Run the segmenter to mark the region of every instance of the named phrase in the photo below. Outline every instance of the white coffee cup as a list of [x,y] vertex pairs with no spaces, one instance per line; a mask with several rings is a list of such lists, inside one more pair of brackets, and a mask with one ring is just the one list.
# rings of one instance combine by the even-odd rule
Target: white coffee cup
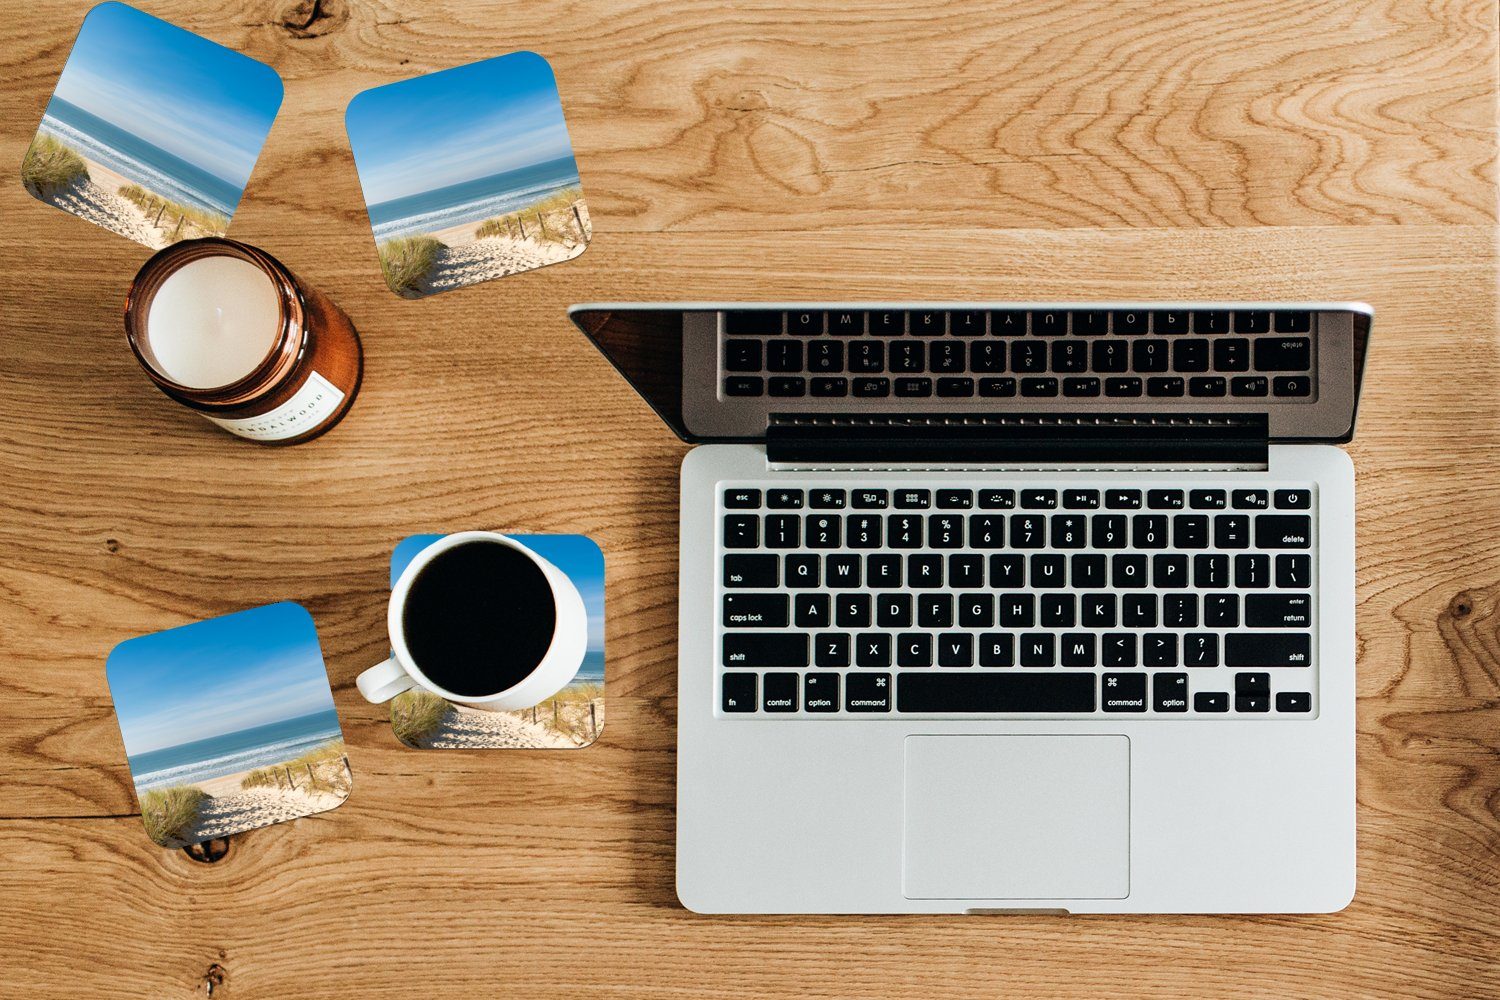
[[[509,537],[495,532],[471,531],[448,535],[423,549],[406,566],[392,588],[387,618],[393,656],[360,674],[355,681],[360,694],[371,703],[383,702],[406,690],[421,687],[453,703],[489,711],[512,711],[531,707],[555,695],[574,679],[585,657],[587,642],[587,615],[581,596],[573,582],[556,566]],[[499,543],[525,555],[537,566],[549,584],[556,613],[553,640],[540,661],[524,678],[505,690],[469,697],[448,691],[427,677],[413,658],[405,640],[403,622],[406,601],[414,581],[432,560],[449,549],[472,542]]]

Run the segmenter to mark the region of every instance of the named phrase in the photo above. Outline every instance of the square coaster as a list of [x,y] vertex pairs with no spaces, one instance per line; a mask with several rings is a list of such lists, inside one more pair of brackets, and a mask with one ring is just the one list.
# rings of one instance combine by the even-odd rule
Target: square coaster
[[352,788],[352,778],[314,623],[306,609],[285,601],[124,641],[109,654],[106,674],[148,836],[162,847],[181,847],[329,810],[343,803]]
[[533,52],[519,52],[360,92],[349,104],[346,125],[384,276],[391,290],[412,299],[572,259],[587,249],[592,230],[553,72],[546,60]]
[[22,166],[23,185],[36,198],[156,250],[183,239],[224,235],[281,103],[284,88],[278,75],[268,66],[119,2],[96,5],[87,15]]
[[[502,712],[486,711],[454,704],[424,689],[406,691],[392,699],[390,715],[394,735],[406,746],[416,749],[577,749],[591,745],[602,731],[605,719],[604,596],[604,556],[597,543],[583,535],[506,535],[551,563],[571,579],[583,600],[588,620],[587,654],[573,681],[555,696],[525,710]],[[444,537],[441,533],[410,536],[396,546],[391,559],[390,579],[392,586],[411,560],[426,547]]]

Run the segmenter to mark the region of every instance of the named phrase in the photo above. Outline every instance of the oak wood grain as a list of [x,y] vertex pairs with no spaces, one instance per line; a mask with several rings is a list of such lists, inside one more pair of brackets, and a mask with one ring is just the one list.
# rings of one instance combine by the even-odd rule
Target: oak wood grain
[[[326,438],[289,450],[262,449],[219,434],[154,392],[124,346],[119,300],[144,251],[0,185],[0,600],[0,997],[57,995],[372,998],[435,994],[547,997],[1499,997],[1500,979],[1500,349],[1495,200],[1496,4],[1492,2],[885,2],[694,4],[678,0],[530,3],[168,0],[144,8],[273,64],[287,81],[286,101],[231,233],[268,249],[347,308],[367,346],[366,382],[352,414]],[[1345,913],[1310,917],[1010,918],[700,918],[677,906],[672,881],[677,468],[684,450],[564,319],[567,304],[595,299],[792,298],[1348,298],[1372,302],[1378,315],[1358,434],[1359,894]],[[401,748],[351,680],[382,655],[383,583],[390,546],[406,533],[474,527],[590,533],[607,552],[610,721],[598,745],[576,754],[415,753]],[[300,600],[317,620],[355,775],[354,795],[336,811],[240,836],[212,866],[153,847],[142,833],[101,667],[110,647],[130,636],[282,598]],[[524,47],[544,53],[556,67],[597,232],[577,261],[419,302],[398,300],[382,286],[341,121],[345,103],[362,88]],[[88,3],[0,0],[0,170],[15,171]]]

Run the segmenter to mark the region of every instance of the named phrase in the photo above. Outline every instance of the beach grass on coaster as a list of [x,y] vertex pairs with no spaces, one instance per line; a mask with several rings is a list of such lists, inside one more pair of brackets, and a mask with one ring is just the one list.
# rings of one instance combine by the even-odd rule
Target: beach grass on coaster
[[382,273],[390,289],[403,297],[417,298],[569,260],[585,251],[593,235],[554,74],[546,60],[532,52],[519,52],[367,90],[355,96],[346,113],[346,125],[370,219]]
[[106,673],[147,835],[161,847],[180,847],[326,811],[340,805],[351,792],[352,778],[313,619],[300,605],[285,601],[124,641],[109,654]]
[[[428,691],[416,688],[397,695],[390,703],[391,730],[401,743],[415,749],[576,749],[591,745],[602,731],[605,719],[604,596],[604,556],[598,545],[584,535],[507,535],[560,569],[577,587],[587,612],[587,646],[584,660],[574,680],[552,697],[524,710],[495,712],[456,705]],[[392,554],[390,576],[392,585],[418,552],[445,536],[438,533],[410,536],[398,544]]]
[[268,66],[119,2],[96,5],[86,16],[33,141],[22,160],[22,183],[33,197],[155,250],[191,237],[224,236],[281,103],[283,88],[279,76]]

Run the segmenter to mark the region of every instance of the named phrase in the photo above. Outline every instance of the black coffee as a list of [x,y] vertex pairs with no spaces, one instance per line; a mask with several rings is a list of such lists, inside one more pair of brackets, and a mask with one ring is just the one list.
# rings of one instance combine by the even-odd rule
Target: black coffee
[[541,661],[552,642],[557,617],[550,585],[542,570],[526,555],[496,542],[471,541],[443,551],[423,567],[413,581],[404,606],[402,624],[408,649],[417,667],[435,684],[459,696],[482,696],[506,690],[528,676]]

